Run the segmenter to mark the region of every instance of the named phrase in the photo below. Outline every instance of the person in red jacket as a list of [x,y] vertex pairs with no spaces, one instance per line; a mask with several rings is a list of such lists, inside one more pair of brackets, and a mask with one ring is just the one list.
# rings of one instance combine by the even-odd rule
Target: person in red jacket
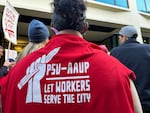
[[116,59],[110,56],[104,52],[96,45],[84,40],[82,34],[84,34],[88,28],[88,26],[85,15],[86,7],[84,0],[54,0],[53,4],[54,10],[52,17],[52,27],[58,30],[56,35],[52,37],[46,46],[30,54],[19,62],[17,64],[6,77],[4,82],[2,86],[2,103],[3,113],[60,113],[142,113],[141,107],[137,93],[131,79],[135,80],[135,76],[133,72],[123,65]]

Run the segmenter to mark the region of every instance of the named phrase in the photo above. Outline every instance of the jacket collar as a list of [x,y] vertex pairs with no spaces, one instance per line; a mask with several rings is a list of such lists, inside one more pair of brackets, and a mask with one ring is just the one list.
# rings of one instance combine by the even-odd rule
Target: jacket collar
[[133,39],[129,38],[124,44],[133,43],[138,43],[139,44],[138,40],[137,42],[136,39]]

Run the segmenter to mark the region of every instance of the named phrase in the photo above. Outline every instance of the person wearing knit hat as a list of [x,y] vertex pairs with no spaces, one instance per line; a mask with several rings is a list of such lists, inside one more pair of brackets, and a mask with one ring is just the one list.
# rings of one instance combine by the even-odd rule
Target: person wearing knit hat
[[49,37],[49,31],[47,27],[48,26],[43,25],[45,24],[40,21],[35,19],[33,19],[30,23],[28,29],[29,42],[38,43],[43,41]]
[[16,62],[20,61],[21,59],[30,53],[41,48],[45,46],[49,40],[50,34],[48,29],[46,25],[42,22],[38,20],[34,19],[29,23],[28,30],[28,38],[29,42],[24,48],[22,52],[20,52],[16,59]]

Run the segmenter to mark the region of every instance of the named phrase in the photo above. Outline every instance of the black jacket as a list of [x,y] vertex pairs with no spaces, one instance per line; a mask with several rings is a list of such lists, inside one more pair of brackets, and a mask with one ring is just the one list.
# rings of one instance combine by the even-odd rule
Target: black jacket
[[117,58],[121,62],[129,68],[135,72],[136,76],[135,85],[139,94],[141,101],[143,107],[146,108],[150,108],[150,45],[146,44],[141,44],[135,40],[133,39],[129,39],[122,45],[118,47],[112,49],[110,53],[110,55],[111,55]]
[[2,66],[0,70],[0,77],[5,76],[8,72],[8,67],[4,66]]

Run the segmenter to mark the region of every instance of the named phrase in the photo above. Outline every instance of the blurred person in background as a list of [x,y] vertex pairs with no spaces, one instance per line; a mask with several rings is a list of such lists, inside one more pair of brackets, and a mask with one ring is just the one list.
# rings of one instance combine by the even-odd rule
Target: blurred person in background
[[50,36],[50,34],[48,29],[46,25],[42,22],[38,20],[34,19],[29,23],[28,30],[28,34],[29,42],[19,54],[16,59],[16,62],[20,61],[22,58],[26,56],[30,53],[41,48],[45,46],[49,40]]
[[[11,59],[6,60],[3,64],[3,65],[0,69],[0,77],[6,76],[8,72],[15,64],[15,60]],[[2,58],[4,49],[3,48],[0,44],[0,60]]]
[[[16,63],[15,60],[9,58],[9,59],[5,61],[0,69],[0,84],[1,84],[4,76],[6,76],[11,69]],[[2,59],[3,53],[4,50],[2,46],[0,44],[0,59]],[[0,113],[1,113],[1,106],[2,108],[1,103],[1,86],[0,89]]]
[[125,26],[120,29],[119,34],[118,32],[120,46],[113,48],[110,53],[112,56],[116,57],[119,61],[125,65],[130,69],[136,74],[136,79],[134,82],[138,92],[140,98],[144,113],[150,113],[150,69],[149,71],[150,63],[150,45],[148,44],[140,44],[136,39],[138,35],[136,28],[133,26]]

